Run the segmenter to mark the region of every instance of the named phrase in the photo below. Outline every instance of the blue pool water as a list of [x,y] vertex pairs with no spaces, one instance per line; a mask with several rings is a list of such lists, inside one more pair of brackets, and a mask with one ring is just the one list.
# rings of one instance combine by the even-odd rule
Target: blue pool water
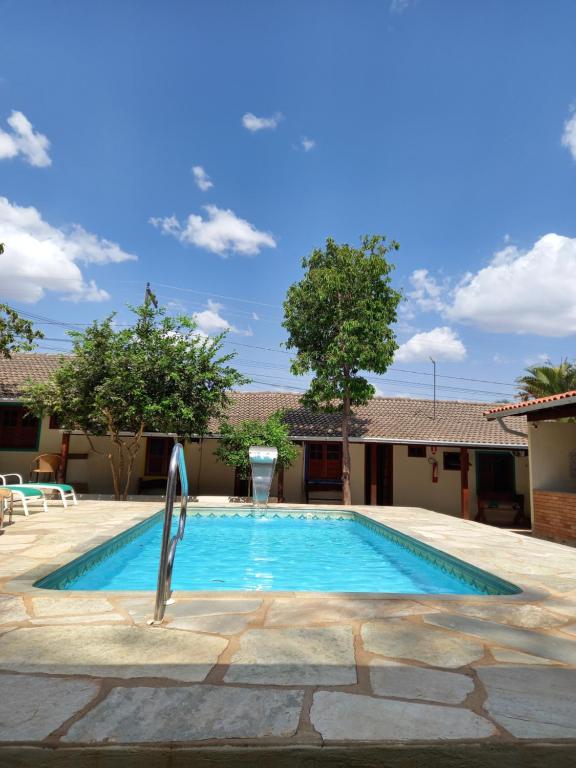
[[[458,561],[447,559],[435,549],[423,547],[436,555],[421,557],[385,533],[388,529],[365,525],[355,519],[299,519],[295,517],[195,517],[188,517],[184,539],[178,544],[172,583],[173,589],[222,591],[245,590],[271,591],[374,592],[424,594],[480,594],[492,591],[468,573],[459,573]],[[64,575],[58,578],[59,571],[36,585],[73,590],[154,590],[156,585],[162,526],[160,518],[157,523],[107,555],[105,550],[97,550],[92,561],[85,559],[74,571],[74,563],[64,569]]]

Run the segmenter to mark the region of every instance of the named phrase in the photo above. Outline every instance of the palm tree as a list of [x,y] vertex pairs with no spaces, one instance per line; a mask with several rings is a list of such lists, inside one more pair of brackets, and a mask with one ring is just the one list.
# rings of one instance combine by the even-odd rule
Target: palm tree
[[557,367],[549,361],[543,365],[534,365],[527,367],[525,375],[515,379],[519,389],[518,398],[525,401],[535,398],[544,397],[576,389],[576,364],[563,359]]

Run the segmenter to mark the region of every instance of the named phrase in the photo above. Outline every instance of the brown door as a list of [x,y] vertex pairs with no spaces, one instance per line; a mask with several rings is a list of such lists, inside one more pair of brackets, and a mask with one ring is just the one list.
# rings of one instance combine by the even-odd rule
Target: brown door
[[388,506],[393,504],[393,444],[372,444],[365,447],[365,500],[367,504],[374,504]]
[[168,473],[170,457],[174,442],[173,438],[163,437],[149,437],[147,440],[147,449],[145,471],[145,476],[155,476],[166,477]]

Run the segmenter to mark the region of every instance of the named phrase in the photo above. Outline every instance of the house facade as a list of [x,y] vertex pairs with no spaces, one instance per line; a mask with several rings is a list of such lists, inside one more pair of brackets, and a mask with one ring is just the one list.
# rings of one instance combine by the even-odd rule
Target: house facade
[[[352,503],[423,507],[448,514],[475,519],[479,513],[489,522],[509,523],[521,511],[530,516],[528,441],[521,431],[526,419],[513,434],[498,422],[484,419],[487,404],[437,400],[435,410],[430,400],[376,397],[366,406],[355,408],[351,431],[351,481]],[[52,418],[37,420],[29,418],[21,402],[24,381],[46,379],[58,363],[57,355],[18,355],[0,362],[0,473],[19,472],[28,478],[31,461],[41,453],[61,454],[66,479],[82,494],[112,494],[112,483],[106,452],[107,438],[94,438],[95,453],[82,434],[64,432]],[[318,414],[301,407],[298,395],[280,392],[234,392],[227,418],[232,424],[247,419],[264,420],[281,408],[292,438],[298,446],[298,456],[292,467],[275,479],[271,494],[290,503],[340,502],[342,449],[339,414]],[[233,469],[218,462],[214,454],[218,441],[218,423],[212,423],[209,433],[185,445],[191,493],[197,496],[246,496],[249,491]],[[147,434],[142,442],[132,480],[131,493],[162,493],[174,436]],[[510,500],[510,505],[498,504],[498,499]]]

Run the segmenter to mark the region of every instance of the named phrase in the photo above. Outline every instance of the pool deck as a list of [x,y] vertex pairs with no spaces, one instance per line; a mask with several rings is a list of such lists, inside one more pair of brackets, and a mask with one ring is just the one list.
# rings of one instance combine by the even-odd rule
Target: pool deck
[[34,588],[35,581],[156,512],[159,502],[81,501],[79,506],[22,516],[0,533],[0,766],[18,766],[247,766],[435,766],[572,766],[576,764],[576,549],[415,508],[353,507],[358,512],[520,586],[522,594],[506,596],[392,596],[325,593],[175,593],[162,626],[148,626],[154,595],[140,592],[61,592]]

